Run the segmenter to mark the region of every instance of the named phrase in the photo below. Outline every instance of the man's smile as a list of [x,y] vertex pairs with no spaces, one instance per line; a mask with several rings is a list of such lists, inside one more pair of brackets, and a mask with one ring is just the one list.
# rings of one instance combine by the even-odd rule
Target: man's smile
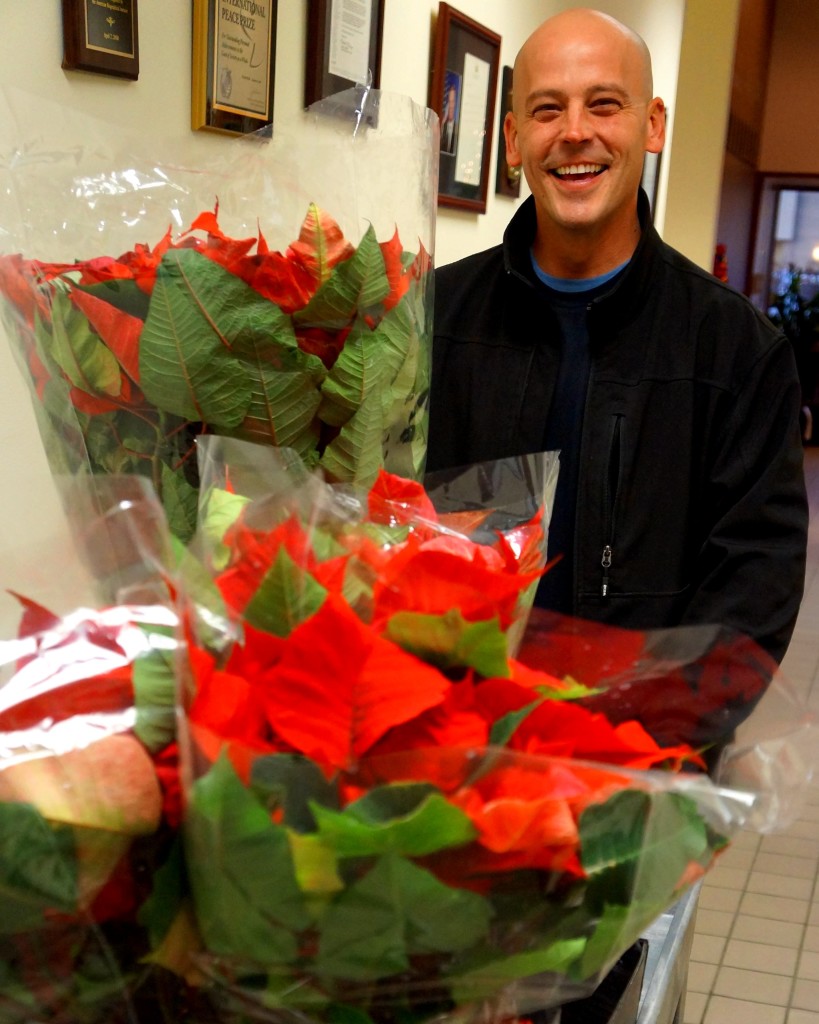
[[578,164],[562,165],[549,171],[552,176],[564,181],[581,181],[590,179],[596,177],[602,173],[608,168],[605,165],[596,163],[584,163]]

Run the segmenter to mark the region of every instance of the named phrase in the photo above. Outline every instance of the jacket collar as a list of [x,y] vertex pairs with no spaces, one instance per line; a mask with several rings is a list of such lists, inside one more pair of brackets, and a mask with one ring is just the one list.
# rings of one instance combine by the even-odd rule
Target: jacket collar
[[[663,243],[653,225],[648,197],[641,187],[638,196],[638,216],[641,228],[641,235],[636,249],[623,274],[619,276],[612,288],[593,301],[592,308],[595,315],[605,313],[606,318],[622,324],[629,322],[643,305],[646,289],[650,288],[653,276],[658,272],[656,258]],[[536,231],[536,214],[534,200],[531,194],[518,209],[508,225],[503,238],[504,263],[506,271],[522,279],[531,286],[536,286],[537,279],[532,268],[530,252]]]

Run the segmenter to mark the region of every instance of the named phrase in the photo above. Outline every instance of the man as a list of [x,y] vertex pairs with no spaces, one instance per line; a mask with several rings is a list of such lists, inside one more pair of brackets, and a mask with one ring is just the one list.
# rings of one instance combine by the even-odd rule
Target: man
[[664,244],[651,224],[647,198],[639,188],[644,155],[662,150],[665,128],[664,101],[653,96],[650,56],[641,38],[602,12],[576,8],[550,18],[523,44],[513,71],[513,106],[504,123],[507,163],[521,167],[532,193],[510,221],[501,245],[437,270],[429,470],[523,453],[559,449],[561,469],[549,537],[549,555],[563,557],[544,577],[536,603],[569,614],[633,628],[653,628],[690,623],[720,623],[753,637],[779,661],[788,646],[803,591],[807,514],[798,423],[799,387],[788,341],[744,298]]

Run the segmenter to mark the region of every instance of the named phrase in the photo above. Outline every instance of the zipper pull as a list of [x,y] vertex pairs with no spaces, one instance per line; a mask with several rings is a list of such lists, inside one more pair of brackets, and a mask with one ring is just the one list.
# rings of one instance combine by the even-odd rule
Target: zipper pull
[[607,597],[608,593],[609,577],[609,571],[612,559],[612,547],[608,544],[604,546],[601,562],[603,569],[602,588],[601,592],[603,597]]

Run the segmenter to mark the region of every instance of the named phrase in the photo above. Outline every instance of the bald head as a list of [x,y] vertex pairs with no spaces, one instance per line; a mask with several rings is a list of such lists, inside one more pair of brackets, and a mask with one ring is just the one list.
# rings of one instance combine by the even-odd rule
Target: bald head
[[614,47],[628,64],[639,85],[640,99],[647,103],[653,95],[653,84],[651,58],[647,45],[637,33],[608,14],[589,8],[576,8],[561,12],[542,23],[529,37],[520,49],[515,62],[513,77],[513,106],[517,109],[525,94],[527,70],[555,48],[571,48],[580,49],[601,44]]
[[651,60],[646,45],[636,33],[607,14],[588,8],[575,8],[556,15],[539,26],[521,48],[514,67],[512,108],[503,121],[508,166],[520,166],[533,195],[537,221],[534,255],[542,269],[557,276],[588,277],[614,268],[629,259],[639,238],[638,195],[646,152],[657,153],[664,147],[665,115],[662,98],[652,96]]

